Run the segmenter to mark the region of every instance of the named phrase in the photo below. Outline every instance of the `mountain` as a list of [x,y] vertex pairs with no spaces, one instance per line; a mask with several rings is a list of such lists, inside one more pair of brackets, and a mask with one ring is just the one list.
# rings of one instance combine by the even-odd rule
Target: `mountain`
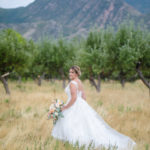
[[131,5],[135,8],[142,13],[146,13],[144,14],[150,13],[150,0],[125,0],[127,3]]
[[32,38],[36,40],[43,36],[50,36],[57,37],[61,35],[66,36],[72,37],[76,35],[81,35],[81,34],[85,35],[89,30],[95,26],[101,27],[105,27],[110,24],[116,26],[123,21],[127,19],[132,19],[136,20],[143,16],[142,14],[131,6],[122,0],[62,0],[37,0],[26,7],[23,7],[15,9],[0,9],[0,29],[8,28],[12,28],[23,34],[24,37],[28,38]]
[[148,29],[150,30],[150,12],[148,15],[147,13],[144,17],[144,20],[146,23]]

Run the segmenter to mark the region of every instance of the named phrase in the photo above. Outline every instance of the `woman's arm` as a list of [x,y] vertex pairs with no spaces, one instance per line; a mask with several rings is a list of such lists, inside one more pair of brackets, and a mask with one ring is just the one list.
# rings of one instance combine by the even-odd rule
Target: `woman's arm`
[[82,97],[85,101],[86,99],[86,98],[84,90],[82,90]]
[[81,85],[82,97],[86,102],[86,96],[84,90],[82,83]]
[[76,100],[77,96],[77,90],[76,86],[72,83],[70,83],[70,89],[71,95],[71,99],[67,105],[62,108],[62,110],[66,109],[72,106]]

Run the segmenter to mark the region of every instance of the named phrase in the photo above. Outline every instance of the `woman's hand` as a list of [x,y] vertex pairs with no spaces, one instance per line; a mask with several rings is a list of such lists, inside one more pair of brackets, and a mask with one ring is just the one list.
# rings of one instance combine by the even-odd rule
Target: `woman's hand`
[[63,111],[67,108],[65,106],[61,108],[61,111]]

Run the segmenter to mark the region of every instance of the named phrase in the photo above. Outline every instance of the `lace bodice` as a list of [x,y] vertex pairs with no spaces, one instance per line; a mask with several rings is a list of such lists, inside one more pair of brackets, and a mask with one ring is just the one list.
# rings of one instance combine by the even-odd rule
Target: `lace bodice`
[[70,82],[71,83],[75,84],[77,89],[77,98],[82,96],[82,91],[79,91],[78,88],[78,83],[76,81],[73,81],[69,82],[69,84],[66,86],[65,91],[68,96],[68,99],[67,104],[71,98],[70,86]]

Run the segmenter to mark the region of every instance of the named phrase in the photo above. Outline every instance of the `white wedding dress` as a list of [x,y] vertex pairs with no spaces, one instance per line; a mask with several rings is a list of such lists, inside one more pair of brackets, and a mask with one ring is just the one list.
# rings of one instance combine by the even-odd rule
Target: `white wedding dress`
[[[67,105],[71,98],[70,87],[69,88],[70,83],[72,83],[76,85],[77,89],[77,98],[74,104],[70,107],[62,112],[64,116],[64,118],[59,118],[56,123],[53,127],[51,134],[54,138],[64,141],[67,141],[74,146],[78,142],[79,147],[85,145],[85,149],[88,149],[89,144],[95,149],[102,150],[104,147],[108,149],[109,148],[112,147],[113,150],[133,150],[133,149],[136,145],[136,144],[131,138],[120,133],[115,130],[109,126],[95,110],[81,97],[82,93],[78,90],[78,86],[77,82],[73,81],[71,81],[65,89],[65,91],[68,95],[68,99],[65,105]],[[117,147],[115,148],[117,149],[113,149],[113,146]]]

